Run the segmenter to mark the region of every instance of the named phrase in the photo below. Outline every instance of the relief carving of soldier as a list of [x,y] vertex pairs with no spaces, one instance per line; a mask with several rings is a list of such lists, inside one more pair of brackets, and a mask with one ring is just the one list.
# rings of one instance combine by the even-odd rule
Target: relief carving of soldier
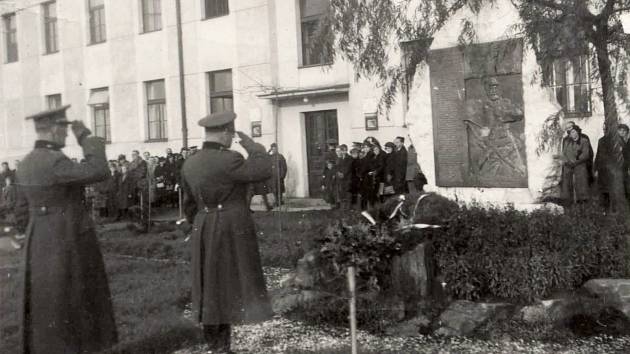
[[525,180],[527,176],[526,161],[524,151],[525,147],[522,129],[517,128],[516,123],[522,121],[524,117],[522,106],[499,94],[499,83],[495,77],[487,77],[482,80],[485,93],[485,97],[480,99],[468,99],[465,103],[465,116],[463,121],[467,129],[469,160],[469,173],[480,182],[497,180],[506,181],[514,180],[519,181]]

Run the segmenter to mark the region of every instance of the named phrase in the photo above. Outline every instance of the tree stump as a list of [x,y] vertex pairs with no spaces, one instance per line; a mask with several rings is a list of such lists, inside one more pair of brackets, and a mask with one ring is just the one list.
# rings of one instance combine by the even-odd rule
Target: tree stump
[[406,303],[411,302],[416,302],[422,299],[426,299],[434,294],[435,280],[435,268],[433,252],[433,246],[431,241],[426,241],[419,244],[413,249],[399,256],[394,257],[392,261],[391,278],[391,283],[393,291],[404,299]]

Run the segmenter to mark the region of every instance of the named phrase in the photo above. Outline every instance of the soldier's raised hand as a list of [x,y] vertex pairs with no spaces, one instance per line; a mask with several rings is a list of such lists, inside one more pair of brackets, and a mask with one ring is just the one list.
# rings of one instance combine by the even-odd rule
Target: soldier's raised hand
[[86,136],[91,134],[91,132],[85,125],[82,121],[81,121],[76,120],[71,123],[71,128],[76,138],[78,143],[81,144],[82,141]]
[[236,131],[236,133],[242,142],[243,141],[254,141],[248,135],[241,131]]

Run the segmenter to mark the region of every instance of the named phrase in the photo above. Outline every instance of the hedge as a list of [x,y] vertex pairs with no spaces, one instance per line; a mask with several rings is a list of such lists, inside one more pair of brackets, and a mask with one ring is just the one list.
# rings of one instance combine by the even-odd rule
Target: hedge
[[588,279],[607,277],[613,278],[628,277],[630,273],[630,245],[628,241],[629,228],[625,217],[617,215],[604,215],[596,206],[587,205],[560,214],[545,210],[540,210],[529,213],[518,211],[511,207],[506,209],[474,207],[461,207],[460,211],[446,220],[447,228],[434,234],[437,263],[448,293],[455,298],[473,300],[481,298],[493,298],[530,301],[547,297],[555,291],[576,289]]

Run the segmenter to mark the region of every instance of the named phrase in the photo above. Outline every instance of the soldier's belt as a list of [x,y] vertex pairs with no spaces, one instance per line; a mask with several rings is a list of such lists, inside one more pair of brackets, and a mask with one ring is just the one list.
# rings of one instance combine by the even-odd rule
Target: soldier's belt
[[243,202],[241,201],[227,201],[227,202],[215,204],[206,205],[200,208],[198,212],[203,212],[207,213],[221,211],[243,206]]
[[41,206],[37,207],[29,207],[29,212],[34,215],[44,215],[56,213],[60,213],[66,210],[66,208],[61,206]]

